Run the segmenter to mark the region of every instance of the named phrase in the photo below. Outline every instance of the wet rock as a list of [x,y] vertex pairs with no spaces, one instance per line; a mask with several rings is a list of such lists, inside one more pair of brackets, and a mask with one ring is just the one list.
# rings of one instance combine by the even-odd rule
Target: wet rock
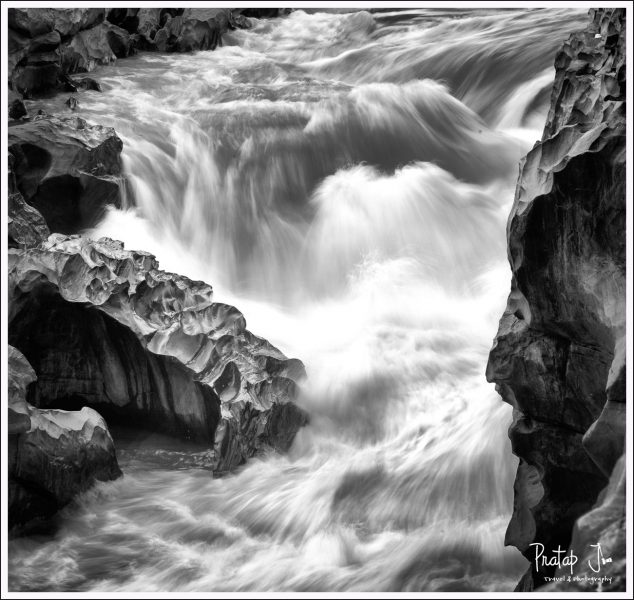
[[[101,413],[146,427],[205,441],[215,446],[215,470],[221,472],[234,468],[253,455],[268,450],[287,451],[298,428],[307,421],[303,412],[293,404],[305,369],[300,361],[286,358],[277,348],[247,330],[244,316],[234,307],[213,302],[211,286],[159,270],[154,256],[141,252],[127,252],[119,242],[52,235],[48,241],[30,250],[10,250],[10,339],[34,364],[39,378],[31,399],[37,406],[73,407],[72,401],[99,408]],[[40,334],[30,337],[36,321]]]
[[63,71],[70,74],[91,71],[98,66],[110,64],[116,61],[116,55],[110,45],[109,36],[110,26],[103,24],[81,32],[72,38],[68,44],[62,48],[61,63]]
[[[47,48],[45,43],[39,45],[40,38],[29,40],[29,44],[12,53],[9,60],[10,68],[10,81],[13,89],[26,97],[30,97],[54,88],[57,84],[60,73],[60,55],[57,45],[53,48]],[[52,32],[42,37],[49,40],[56,37],[59,44],[59,34]],[[36,49],[32,51],[32,43]]]
[[17,94],[11,90],[8,90],[8,110],[9,118],[15,120],[21,119],[23,117],[27,116],[27,110],[21,97]]
[[30,246],[34,246],[47,239],[50,232],[42,215],[35,209],[27,204],[20,193],[10,193],[8,199],[8,211],[9,221],[8,225],[9,247]]
[[[573,571],[573,576],[569,582],[570,569],[562,567],[557,569],[555,576],[558,579],[565,576],[565,581],[559,581],[544,588],[545,591],[573,591],[594,592],[598,589],[604,592],[615,592],[624,590],[626,581],[626,512],[625,501],[626,489],[625,456],[621,456],[614,467],[608,486],[603,491],[593,509],[578,519],[575,525],[570,546],[578,560]],[[597,586],[596,578],[607,578]]]
[[[585,31],[573,35],[555,58],[556,73],[549,115],[542,139],[523,161],[507,231],[509,260],[513,274],[510,296],[488,361],[487,379],[495,382],[502,398],[514,407],[514,421],[509,432],[514,452],[521,458],[516,482],[514,513],[507,531],[507,543],[515,545],[532,559],[532,541],[544,544],[546,554],[569,545],[574,527],[579,531],[585,518],[597,509],[597,498],[614,472],[624,448],[625,356],[625,16],[624,9],[590,10],[591,23]],[[528,588],[541,586],[555,569],[541,568],[538,574],[533,566],[521,584]]]
[[104,9],[48,9],[44,8],[26,9],[12,9],[8,10],[9,20],[9,79],[13,89],[28,97],[49,93],[57,88],[59,77],[65,73],[66,64],[62,59],[62,43],[67,44],[72,43],[72,39],[82,31],[91,29],[103,21],[105,13]]
[[124,58],[134,53],[135,51],[129,32],[120,27],[106,23],[101,26],[107,28],[106,36],[111,49],[117,58]]
[[148,42],[152,41],[156,33],[161,28],[160,21],[161,9],[157,8],[156,9],[150,8],[140,8],[137,14],[138,24],[137,33],[143,37]]
[[[127,32],[132,34],[137,32],[140,20],[138,15],[141,9],[135,8],[113,8],[108,10],[107,15],[107,20],[111,23],[126,30]],[[144,9],[148,11],[152,9]]]
[[76,412],[57,410],[41,410],[33,407],[25,399],[27,389],[36,379],[35,372],[22,354],[15,348],[8,346],[8,375],[9,383],[8,406],[8,429],[9,433],[8,456],[8,495],[9,527],[14,530],[34,520],[49,517],[71,501],[79,493],[85,491],[97,481],[109,481],[121,475],[117,462],[113,442],[105,423],[98,413],[88,407]]
[[37,8],[9,8],[8,13],[9,28],[29,37],[34,37],[54,31],[58,32],[63,37],[72,36],[82,30],[87,29],[103,21],[105,16],[105,9],[95,8],[81,8],[75,9],[61,8],[57,9]]
[[88,77],[83,77],[85,78],[77,79],[73,80],[74,84],[76,85],[77,89],[98,91],[101,92],[102,90],[101,84],[96,80],[92,78]]
[[79,105],[79,102],[76,97],[70,96],[65,103],[72,110],[76,110]]
[[106,205],[120,205],[121,157],[122,143],[112,128],[90,125],[79,117],[55,117],[43,115],[32,121],[10,127],[8,146],[12,159],[17,189],[28,203],[41,213],[51,231],[73,233],[95,224],[101,218]]
[[83,29],[87,29],[103,21],[106,11],[102,8],[10,8],[8,11],[9,27],[23,35],[33,38],[54,31],[58,32],[63,37],[74,35]]
[[175,43],[175,49],[180,52],[185,52],[199,50],[215,49],[220,43],[222,32],[221,27],[212,22],[193,20],[187,20],[182,27],[180,33]]

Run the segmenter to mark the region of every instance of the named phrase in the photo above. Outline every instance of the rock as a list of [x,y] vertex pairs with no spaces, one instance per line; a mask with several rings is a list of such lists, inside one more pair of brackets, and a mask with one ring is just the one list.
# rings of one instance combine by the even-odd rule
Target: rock
[[41,213],[52,232],[73,233],[94,225],[101,217],[106,205],[120,205],[121,157],[122,143],[112,128],[87,124],[83,119],[76,117],[43,117],[10,127],[8,146],[13,159],[13,168],[17,189],[28,203]]
[[87,490],[97,481],[107,481],[115,479],[121,475],[116,458],[113,442],[105,423],[98,413],[88,407],[76,412],[57,410],[42,410],[32,407],[25,399],[27,387],[37,379],[35,373],[23,355],[10,345],[8,349],[9,365],[8,427],[9,433],[8,456],[8,492],[9,528],[13,530],[34,520],[49,517],[71,501],[77,494]]
[[[542,139],[523,160],[507,231],[509,260],[512,271],[511,293],[488,361],[487,379],[494,382],[503,399],[513,406],[515,418],[509,432],[514,453],[521,457],[515,487],[515,505],[506,540],[532,560],[534,552],[531,543],[543,543],[548,557],[558,546],[569,547],[574,526],[579,531],[612,475],[624,448],[625,350],[625,11],[621,9],[590,10],[591,22],[585,31],[572,35],[555,59],[556,72],[549,115]],[[533,568],[521,583],[527,589],[540,587],[554,572],[554,568]]]
[[106,28],[107,30],[106,34],[109,46],[117,58],[124,58],[134,53],[133,41],[131,40],[129,32],[122,28],[106,23],[101,26]]
[[9,47],[9,79],[14,90],[27,97],[44,92],[56,86],[60,71],[60,59],[59,46],[61,39],[59,33],[54,30],[32,39],[23,37],[12,31],[9,37],[10,42]]
[[70,96],[65,103],[72,110],[76,110],[79,104],[79,102],[75,97],[71,96]]
[[116,61],[116,55],[110,45],[109,35],[110,27],[105,24],[83,31],[72,38],[68,44],[62,48],[61,64],[64,72],[69,74],[92,71],[96,66],[110,64]]
[[101,84],[96,80],[92,78],[88,77],[83,77],[85,78],[77,79],[73,80],[74,84],[76,85],[77,89],[98,91],[101,92],[102,90]]
[[202,50],[215,49],[221,41],[222,33],[226,32],[228,28],[228,19],[224,11],[218,11],[217,17],[206,20],[202,20],[198,18],[190,17],[189,13],[204,11],[206,9],[186,9],[183,15],[183,22],[176,40],[174,44],[174,49],[179,52],[185,52],[197,50]]
[[9,118],[15,120],[21,119],[23,117],[27,116],[27,110],[21,97],[12,90],[8,90],[8,110]]
[[140,8],[137,14],[138,26],[137,33],[144,37],[147,41],[151,42],[153,39],[155,34],[160,28],[160,21],[161,9],[157,8],[156,9],[150,8]]
[[143,9],[133,8],[113,8],[108,10],[107,15],[107,20],[111,23],[126,30],[130,34],[136,33],[140,22],[138,14]]
[[214,49],[222,43],[222,35],[229,30],[238,27],[249,27],[250,23],[247,19],[238,13],[229,9],[221,8],[188,8],[177,11],[161,11],[160,19],[161,27],[156,28],[156,13],[146,22],[152,25],[139,25],[139,34],[143,35],[147,48],[163,52],[184,52]]
[[[570,547],[579,561],[573,570],[572,581],[567,580],[571,569],[558,568],[555,574],[556,578],[566,577],[566,581],[559,581],[544,588],[545,591],[619,592],[625,589],[626,577],[626,510],[625,503],[626,489],[625,454],[618,459],[607,487],[601,494],[596,504],[591,511],[579,518],[575,525]],[[596,583],[597,578],[606,578],[601,584]],[[612,559],[603,564],[602,559]]]
[[28,9],[24,8],[9,8],[8,13],[8,19],[9,27],[23,35],[34,37],[54,31],[58,32],[63,37],[72,36],[82,30],[90,28],[104,20],[105,14],[105,9],[95,8],[81,8],[75,9],[61,8],[57,9],[35,8]]
[[12,89],[27,97],[48,95],[58,89],[70,92],[76,92],[67,74],[89,72],[98,66],[111,64],[118,58],[125,58],[139,50],[179,52],[213,49],[221,43],[223,33],[230,29],[250,26],[249,20],[236,9],[159,9],[112,8],[107,11],[108,21],[105,9],[13,9],[9,10],[9,59],[9,79]]
[[[30,398],[35,405],[74,409],[76,403],[98,408],[108,418],[126,419],[126,423],[214,443],[216,472],[230,470],[261,451],[288,449],[298,428],[307,422],[304,413],[293,404],[305,369],[300,361],[286,358],[277,348],[247,330],[244,316],[234,307],[213,302],[211,286],[159,270],[155,258],[147,253],[125,251],[122,244],[105,238],[97,241],[54,234],[36,249],[10,250],[10,339],[32,362],[39,376]],[[37,328],[38,336],[29,335]]]
[[20,193],[10,193],[8,200],[8,208],[9,222],[8,226],[9,244],[10,247],[26,246],[34,246],[47,239],[50,232],[42,215],[35,209],[27,204]]

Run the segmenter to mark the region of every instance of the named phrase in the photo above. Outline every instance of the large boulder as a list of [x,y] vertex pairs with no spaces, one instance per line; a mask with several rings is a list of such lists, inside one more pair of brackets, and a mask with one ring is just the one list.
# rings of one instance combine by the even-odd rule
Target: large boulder
[[110,64],[116,61],[116,56],[113,50],[110,46],[108,38],[108,26],[104,24],[81,32],[72,38],[68,44],[62,49],[62,65],[65,73],[90,72],[97,66]]
[[[547,124],[542,139],[523,160],[507,231],[509,260],[512,271],[511,291],[488,362],[487,377],[514,409],[514,420],[509,432],[515,454],[521,458],[515,485],[515,510],[507,531],[506,543],[517,546],[532,563],[522,583],[523,590],[538,587],[554,575],[555,566],[535,568],[535,543],[543,544],[545,556],[552,557],[557,547],[568,548],[576,522],[579,533],[586,526],[578,519],[595,507],[599,494],[606,486],[624,449],[625,431],[625,117],[625,9],[590,10],[591,22],[585,31],[572,35],[555,59],[556,74]],[[608,576],[620,562],[615,560],[602,573]],[[610,494],[621,493],[615,483]],[[612,502],[614,516],[620,503]]]
[[297,430],[307,421],[303,412],[293,404],[305,369],[300,361],[286,358],[276,347],[247,331],[244,317],[235,307],[213,302],[211,286],[159,270],[155,258],[147,253],[125,251],[122,244],[105,238],[97,241],[54,234],[37,248],[10,251],[10,301],[9,334],[11,343],[25,353],[39,375],[28,398],[39,407],[72,408],[85,405],[96,408],[108,418],[205,442],[215,447],[215,471],[221,472],[234,468],[259,452],[270,450],[287,451]]
[[41,213],[52,232],[73,233],[95,224],[101,218],[106,205],[120,205],[121,157],[122,143],[112,128],[89,124],[81,118],[47,116],[9,127],[8,146],[17,188],[27,202]]
[[9,30],[9,62],[10,80],[13,90],[28,97],[55,87],[61,71],[59,46],[61,42],[61,35],[55,30],[40,35],[34,38],[25,37],[13,30]]
[[105,9],[83,9],[9,8],[8,13],[9,28],[8,32],[9,46],[9,54],[8,63],[10,84],[14,90],[28,97],[44,94],[56,89],[59,84],[59,78],[64,72],[61,48],[62,40],[71,40],[82,31],[93,28],[104,20]]
[[59,410],[41,410],[30,405],[25,398],[28,386],[36,380],[36,374],[23,355],[13,347],[8,346],[8,373],[9,387],[7,412],[9,437],[8,452],[8,496],[9,526],[13,531],[35,520],[48,518],[72,500],[77,494],[87,490],[97,481],[107,481],[115,479],[121,475],[116,458],[113,442],[105,422],[98,413],[88,407],[75,412]]

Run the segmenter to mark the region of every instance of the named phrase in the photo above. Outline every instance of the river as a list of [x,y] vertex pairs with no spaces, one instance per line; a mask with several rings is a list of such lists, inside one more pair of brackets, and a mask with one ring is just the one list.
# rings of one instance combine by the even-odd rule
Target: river
[[[111,210],[91,234],[123,240],[128,248],[156,253],[162,268],[212,283],[216,301],[234,304],[245,314],[249,328],[306,364],[308,375],[299,402],[310,414],[311,424],[299,432],[289,455],[256,458],[234,475],[214,479],[209,472],[210,452],[156,436],[121,438],[117,451],[124,478],[94,487],[61,513],[55,532],[9,541],[11,590],[144,591],[511,591],[527,565],[517,549],[504,547],[504,533],[512,511],[515,459],[506,435],[512,412],[483,377],[487,357],[509,289],[510,274],[506,257],[505,224],[511,206],[519,160],[540,136],[547,115],[555,52],[568,35],[585,24],[585,10],[557,9],[295,12],[285,18],[257,21],[253,29],[230,32],[216,51],[187,54],[141,54],[93,72],[105,91],[81,93],[77,114],[91,122],[113,126],[124,142],[123,162],[133,197],[122,210]],[[52,112],[69,111],[59,98],[30,103]]]

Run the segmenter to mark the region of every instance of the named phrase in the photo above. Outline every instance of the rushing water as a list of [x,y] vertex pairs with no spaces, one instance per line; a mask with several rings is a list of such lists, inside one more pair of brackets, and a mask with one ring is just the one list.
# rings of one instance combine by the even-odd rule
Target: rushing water
[[[487,355],[509,286],[504,231],[519,160],[539,137],[546,116],[556,48],[586,19],[580,10],[447,11],[418,9],[399,12],[295,13],[286,18],[259,22],[253,30],[228,33],[223,48],[189,55],[145,54],[96,71],[105,91],[81,94],[79,114],[88,120],[114,126],[124,141],[124,161],[137,207],[110,212],[92,235],[107,235],[156,254],[164,268],[213,283],[218,301],[234,303],[246,314],[249,328],[305,362],[309,375],[300,402],[311,414],[311,424],[300,432],[289,455],[256,459],[234,476],[214,480],[207,469],[209,451],[158,438],[117,440],[123,479],[96,487],[63,512],[53,535],[12,540],[10,547],[10,588],[18,589],[126,591],[335,590],[370,591],[511,590],[526,565],[519,552],[502,544],[511,509],[515,464],[506,435],[511,413],[483,378]],[[60,98],[44,104],[49,111],[65,109]]]

